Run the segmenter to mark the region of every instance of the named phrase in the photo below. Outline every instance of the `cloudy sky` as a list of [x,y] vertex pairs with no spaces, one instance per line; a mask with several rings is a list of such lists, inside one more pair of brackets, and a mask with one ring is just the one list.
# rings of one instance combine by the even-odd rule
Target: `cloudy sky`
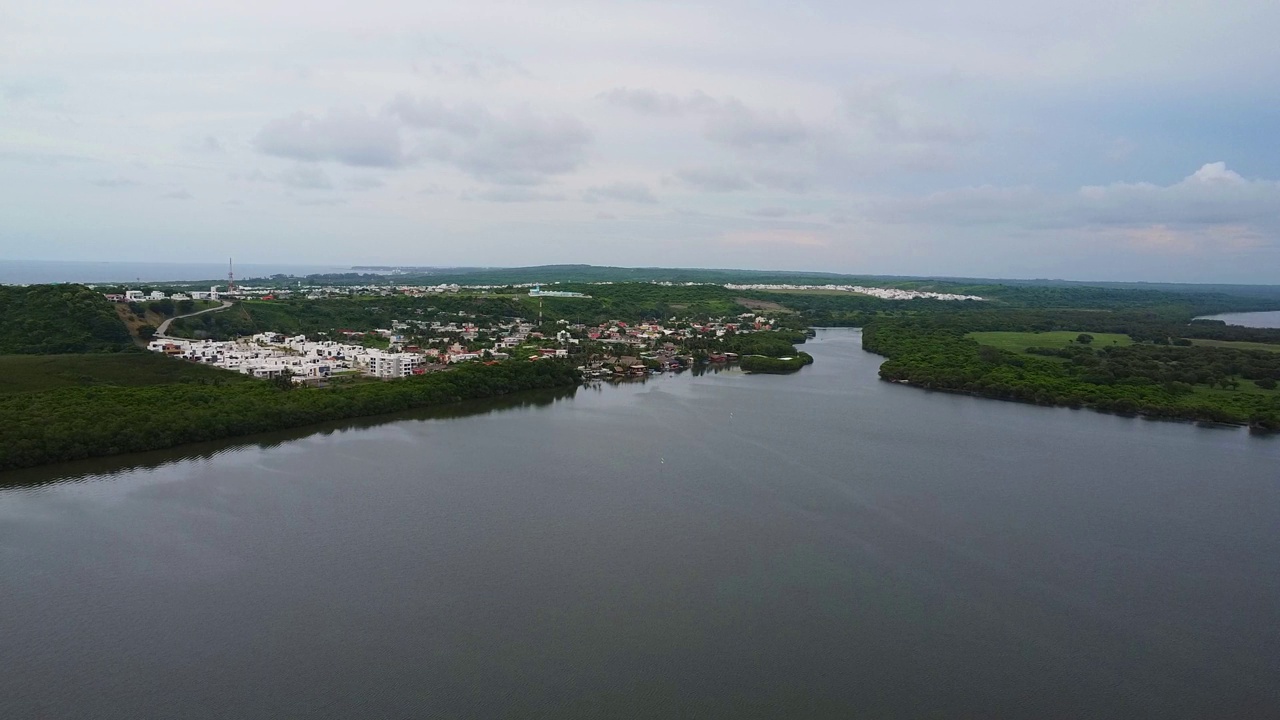
[[194,2],[16,0],[0,7],[0,258],[185,261],[332,264],[502,265],[565,263],[801,269],[869,273],[1280,283],[1280,4],[1273,0],[1040,2],[900,0],[885,3],[625,0],[606,2],[272,2],[261,0]]

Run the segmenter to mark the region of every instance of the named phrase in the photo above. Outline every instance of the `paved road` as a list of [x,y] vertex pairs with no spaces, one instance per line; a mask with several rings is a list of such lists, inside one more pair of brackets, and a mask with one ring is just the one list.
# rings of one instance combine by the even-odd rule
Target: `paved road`
[[175,320],[194,316],[205,313],[221,311],[231,307],[233,303],[222,299],[220,307],[211,308],[184,315],[176,316],[164,321],[158,328],[153,337],[158,338],[163,338],[167,337],[166,333],[171,323]]

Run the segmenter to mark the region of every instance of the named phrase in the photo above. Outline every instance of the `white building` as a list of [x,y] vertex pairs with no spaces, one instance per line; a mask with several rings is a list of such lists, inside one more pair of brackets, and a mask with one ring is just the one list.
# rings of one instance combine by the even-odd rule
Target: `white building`
[[403,378],[414,374],[414,370],[420,368],[423,363],[423,356],[411,353],[403,353],[371,352],[368,356],[366,369],[369,375],[381,378]]

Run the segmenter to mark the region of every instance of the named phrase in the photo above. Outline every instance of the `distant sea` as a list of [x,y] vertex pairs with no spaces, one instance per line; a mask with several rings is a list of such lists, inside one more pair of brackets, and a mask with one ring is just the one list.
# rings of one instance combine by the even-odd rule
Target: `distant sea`
[[[54,261],[14,261],[0,260],[0,284],[81,283],[187,281],[226,281],[228,269],[226,264],[212,263],[106,262]],[[301,276],[311,274],[351,272],[350,266],[334,266],[287,264],[235,264],[236,279],[247,279],[281,274]]]

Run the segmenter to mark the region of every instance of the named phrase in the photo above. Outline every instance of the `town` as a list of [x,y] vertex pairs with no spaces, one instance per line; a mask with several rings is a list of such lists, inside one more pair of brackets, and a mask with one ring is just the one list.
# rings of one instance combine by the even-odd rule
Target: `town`
[[[602,321],[598,314],[589,322],[566,319],[566,307],[580,307],[594,296],[577,291],[597,286],[605,294],[616,293],[609,281],[562,287],[560,283],[528,283],[497,285],[443,283],[410,285],[395,277],[354,286],[279,276],[238,284],[230,272],[225,286],[194,289],[194,284],[106,293],[106,299],[129,306],[137,316],[147,302],[159,318],[170,319],[144,338],[154,352],[262,378],[289,378],[293,383],[321,385],[345,378],[393,379],[441,371],[459,363],[556,358],[572,360],[585,378],[628,377],[736,360],[740,351],[755,355],[756,346],[736,339],[756,333],[787,330],[793,343],[800,328],[777,326],[786,309],[776,303],[744,301],[723,305],[715,312],[679,313],[680,304],[670,306],[673,313]],[[382,327],[373,327],[365,317],[304,328],[266,321],[231,328],[202,317],[203,325],[182,323],[184,318],[227,310],[235,301],[282,302],[294,313],[307,313],[311,303],[377,302],[379,298],[396,298],[398,315],[381,313]],[[656,281],[630,287],[709,293],[735,291],[850,293],[890,300],[982,301],[979,296],[854,285],[732,284]],[[502,304],[499,311],[470,312],[457,306],[459,302],[483,301],[487,298]],[[789,360],[797,355],[789,343],[773,344],[764,354]],[[561,302],[559,319],[543,321],[543,301]],[[536,312],[536,319],[519,316]],[[175,319],[175,329],[164,332]]]
[[802,291],[809,292],[818,291],[855,293],[887,300],[903,300],[926,299],[949,301],[985,301],[981,296],[909,290],[894,288],[868,287],[859,285],[839,285],[835,284],[817,285],[773,284],[725,284],[724,288],[737,290],[784,291]]
[[745,313],[735,318],[701,322],[672,318],[669,323],[613,321],[592,325],[555,321],[555,333],[541,332],[538,325],[519,317],[487,324],[474,318],[451,322],[416,320],[393,321],[390,327],[367,331],[338,330],[343,339],[311,339],[304,335],[287,336],[273,331],[229,340],[196,339],[157,334],[146,346],[151,351],[264,379],[287,377],[296,383],[323,384],[326,380],[348,376],[391,379],[445,370],[458,363],[570,358],[580,363],[578,368],[586,378],[632,376],[687,369],[697,362],[724,363],[738,359],[737,352],[707,350],[712,340],[774,330],[772,319],[753,313]]

